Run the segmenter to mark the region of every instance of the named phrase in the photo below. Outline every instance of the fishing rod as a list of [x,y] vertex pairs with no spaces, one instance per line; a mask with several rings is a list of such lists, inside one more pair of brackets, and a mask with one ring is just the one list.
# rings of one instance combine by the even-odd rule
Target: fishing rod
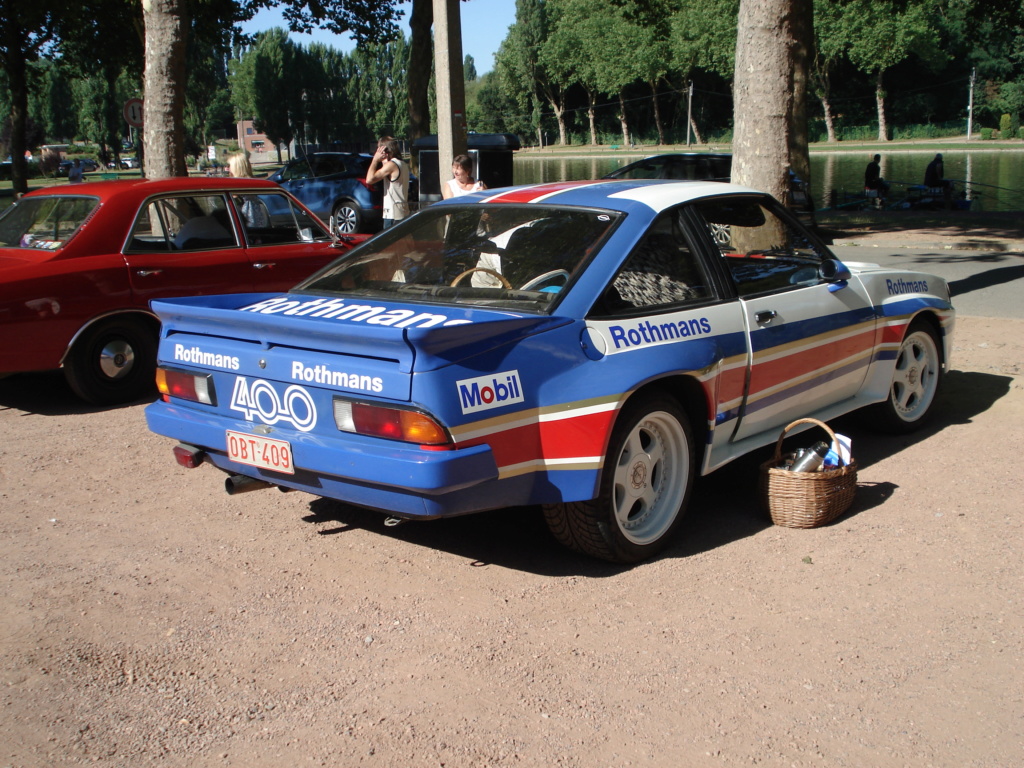
[[965,180],[950,179],[949,181],[952,181],[972,186],[978,186],[996,189],[999,190],[1011,192],[1017,194],[1024,194],[1024,190],[1010,188],[977,182]]

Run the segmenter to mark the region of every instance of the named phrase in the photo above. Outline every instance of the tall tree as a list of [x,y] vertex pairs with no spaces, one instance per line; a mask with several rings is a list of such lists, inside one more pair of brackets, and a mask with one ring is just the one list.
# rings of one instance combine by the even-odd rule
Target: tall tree
[[[261,7],[282,5],[282,0],[142,0],[145,29],[145,104],[144,143],[146,151],[145,168],[147,176],[159,178],[185,174],[183,127],[186,41],[191,19],[201,19],[206,23],[230,28],[239,22],[249,19]],[[315,26],[340,34],[350,32],[360,41],[383,41],[394,36],[397,13],[395,0],[283,0],[283,15],[292,31],[309,32]]]
[[156,179],[186,175],[184,136],[184,112],[186,77],[186,63],[187,0],[142,0],[145,29],[144,104],[143,129],[144,173],[147,177]]
[[74,19],[74,9],[67,8],[67,4],[58,0],[0,0],[0,68],[5,76],[10,95],[11,136],[9,149],[12,157],[12,185],[15,193],[27,191],[27,165],[25,155],[27,149],[26,130],[28,115],[29,63],[36,60],[54,46],[63,25]]
[[734,121],[732,178],[735,182],[767,191],[780,200],[785,200],[788,192],[788,173],[791,169],[805,181],[809,181],[809,159],[807,155],[806,89],[813,30],[812,0],[740,0],[738,20],[734,89]]
[[[736,40],[736,24],[739,0],[705,0],[699,3],[680,2],[671,17],[670,48],[673,66],[684,81],[692,81],[697,69],[717,74],[727,79],[732,79],[735,62]],[[700,128],[691,114],[690,123],[698,144],[703,143]]]
[[851,0],[842,7],[842,27],[848,36],[848,55],[853,65],[874,78],[879,141],[889,141],[885,102],[884,74],[890,69],[915,54],[927,62],[937,63],[944,57],[938,46],[938,34],[931,18],[936,9],[933,0]]
[[848,47],[847,36],[842,32],[843,12],[842,4],[837,0],[814,0],[814,21],[815,41],[814,54],[811,71],[812,87],[822,106],[828,143],[837,142],[831,96],[831,76],[833,71],[845,55]]

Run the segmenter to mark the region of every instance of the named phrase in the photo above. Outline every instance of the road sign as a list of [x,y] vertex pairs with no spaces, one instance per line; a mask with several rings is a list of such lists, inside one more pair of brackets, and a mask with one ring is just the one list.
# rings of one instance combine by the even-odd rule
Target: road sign
[[132,98],[125,102],[123,110],[123,115],[126,121],[131,126],[140,128],[143,124],[143,100],[140,98]]

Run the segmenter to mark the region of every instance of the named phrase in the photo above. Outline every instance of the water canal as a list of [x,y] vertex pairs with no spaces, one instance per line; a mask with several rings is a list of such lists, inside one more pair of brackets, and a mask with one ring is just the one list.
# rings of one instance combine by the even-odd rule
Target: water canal
[[[943,153],[946,179],[956,180],[971,200],[971,210],[990,211],[1024,211],[1024,150],[992,150],[952,151]],[[521,184],[597,178],[651,153],[638,152],[634,154],[626,153],[565,156],[545,156],[517,153],[514,168],[515,184]],[[858,195],[862,190],[865,167],[877,149],[851,152],[811,152],[811,192],[818,207],[825,207],[832,189],[841,203],[847,194]],[[892,183],[889,199],[892,204],[904,197],[909,187],[922,184],[926,167],[936,151],[882,151],[882,176]]]

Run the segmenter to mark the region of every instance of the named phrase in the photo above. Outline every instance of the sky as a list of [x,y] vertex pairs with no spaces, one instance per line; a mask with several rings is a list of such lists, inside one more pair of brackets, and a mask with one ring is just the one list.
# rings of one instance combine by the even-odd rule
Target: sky
[[[494,56],[515,20],[515,0],[470,0],[460,3],[463,55],[472,56],[478,75],[491,71],[494,65]],[[345,52],[352,51],[355,43],[347,36],[341,36],[318,30],[311,35],[289,34],[292,40],[306,45],[312,42],[319,42]],[[254,33],[277,27],[287,29],[279,9],[264,9],[242,27],[245,32]],[[405,13],[399,24],[408,39],[411,33],[407,24],[412,3],[402,2],[399,8]]]

